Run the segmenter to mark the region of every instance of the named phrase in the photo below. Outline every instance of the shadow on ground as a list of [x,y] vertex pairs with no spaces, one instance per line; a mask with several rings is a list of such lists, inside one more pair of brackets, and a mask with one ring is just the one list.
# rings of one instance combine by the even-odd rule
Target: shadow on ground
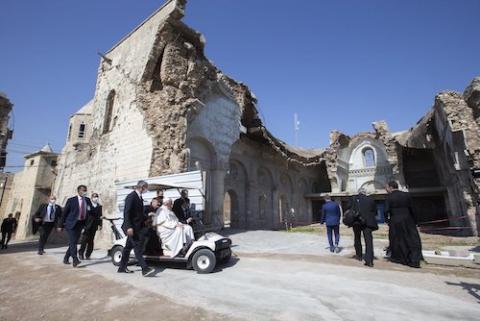
[[[37,252],[38,248],[38,241],[30,241],[26,242],[16,243],[11,243],[8,245],[8,249],[4,249],[0,250],[0,255],[5,254],[9,254],[27,252]],[[46,249],[55,249],[60,248],[66,246],[63,244],[52,244],[46,246]]]
[[476,302],[480,304],[480,284],[478,284],[463,282],[456,283],[452,282],[444,282],[448,285],[461,287],[465,290],[478,301]]

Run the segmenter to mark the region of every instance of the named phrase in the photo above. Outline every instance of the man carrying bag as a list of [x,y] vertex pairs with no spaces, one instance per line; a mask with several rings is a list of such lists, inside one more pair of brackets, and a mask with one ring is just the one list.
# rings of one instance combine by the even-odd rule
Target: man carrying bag
[[372,232],[378,229],[378,225],[376,219],[376,204],[372,197],[366,195],[366,190],[362,188],[358,190],[358,195],[353,197],[344,215],[343,222],[346,226],[353,227],[354,235],[354,244],[357,260],[361,261],[363,251],[361,241],[361,236],[362,232],[365,242],[365,266],[373,267],[374,250],[373,249],[373,239]]

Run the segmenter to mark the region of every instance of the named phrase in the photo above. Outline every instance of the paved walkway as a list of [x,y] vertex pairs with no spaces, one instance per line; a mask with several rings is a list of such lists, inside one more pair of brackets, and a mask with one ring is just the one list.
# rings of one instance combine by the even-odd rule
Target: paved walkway
[[[326,242],[321,240],[320,236],[309,234],[261,231],[231,233],[238,257],[234,258],[229,265],[209,275],[200,275],[190,270],[157,266],[157,275],[152,279],[143,278],[138,270],[133,275],[117,274],[104,250],[94,252],[94,260],[83,262],[80,269],[61,264],[64,248],[47,249],[47,255],[39,257],[31,251],[0,254],[0,293],[4,298],[5,290],[16,295],[17,301],[22,296],[28,296],[29,305],[39,304],[44,299],[45,293],[33,296],[23,292],[29,278],[37,280],[34,286],[53,284],[64,293],[83,293],[85,299],[95,303],[107,310],[117,307],[122,308],[127,297],[134,297],[139,303],[123,310],[124,314],[141,313],[146,309],[161,318],[163,313],[171,318],[179,311],[196,312],[199,320],[224,319],[263,320],[437,320],[477,320],[480,313],[480,275],[478,271],[427,267],[420,270],[414,270],[378,260],[374,269],[364,267],[361,263],[349,258],[351,242],[346,236],[342,239],[346,251],[339,255],[331,254],[325,249]],[[12,283],[17,277],[16,268],[17,264],[23,271],[31,269],[31,274],[24,274],[15,282],[24,282],[17,288]],[[0,320],[31,320],[23,317],[27,310],[19,309],[16,313],[17,319],[0,317]],[[77,316],[86,307],[71,305]],[[49,310],[44,307],[44,316],[56,314],[54,307]],[[114,320],[137,320],[124,317],[117,313]],[[63,277],[70,278],[73,285],[63,284]],[[110,320],[99,315],[97,320]],[[97,291],[91,292],[98,281]],[[164,302],[172,302],[172,309]],[[119,289],[118,295],[110,289]]]

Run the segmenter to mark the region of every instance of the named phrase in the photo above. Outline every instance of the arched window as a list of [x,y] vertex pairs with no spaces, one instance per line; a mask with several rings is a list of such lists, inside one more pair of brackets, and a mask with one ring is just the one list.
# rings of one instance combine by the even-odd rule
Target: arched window
[[85,137],[86,125],[82,122],[79,127],[78,138],[83,138]]
[[68,136],[68,141],[70,141],[71,137],[72,128],[72,124],[69,125]]
[[375,158],[375,154],[372,148],[366,147],[368,148],[363,149],[363,155],[364,163],[365,167],[373,167],[376,165]]
[[115,91],[111,90],[108,96],[106,106],[104,119],[103,134],[108,133],[111,129],[111,125],[113,110],[115,98]]

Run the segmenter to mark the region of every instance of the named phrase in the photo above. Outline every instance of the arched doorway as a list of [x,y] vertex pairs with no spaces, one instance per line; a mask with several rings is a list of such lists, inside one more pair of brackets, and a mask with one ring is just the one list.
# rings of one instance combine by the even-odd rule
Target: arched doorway
[[289,216],[289,203],[287,198],[285,195],[281,195],[279,199],[279,221],[282,226],[285,224],[285,220],[287,220]]
[[273,200],[273,177],[270,171],[263,167],[257,170],[257,185],[256,187],[258,195],[257,223],[256,226],[258,228],[266,228],[270,229],[275,227],[275,219],[273,215],[274,211],[273,209],[274,205]]
[[[229,165],[229,169],[225,178],[224,183],[225,197],[224,201],[224,214],[226,214],[225,209],[227,207],[231,207],[230,216],[230,227],[235,228],[243,229],[248,227],[247,209],[248,189],[248,181],[247,172],[244,165],[239,160],[231,159]],[[227,197],[227,192],[230,199],[231,205],[229,205]],[[224,215],[224,219],[227,220],[229,219]],[[227,221],[224,221],[224,226],[226,226]]]
[[238,212],[238,200],[235,192],[231,190],[230,190],[225,193],[223,205],[223,217],[224,227],[235,227],[235,226],[234,222],[239,221],[235,218],[237,218]]
[[[210,142],[200,137],[194,137],[189,140],[187,144],[190,151],[189,166],[189,170],[201,170],[204,176],[204,192],[206,196],[205,203],[205,216],[202,218],[205,224],[209,225],[216,222],[213,212],[212,214],[215,195],[215,191],[213,182],[215,181],[215,174],[214,170],[216,166],[216,156],[215,151]],[[216,197],[221,201],[221,194]],[[221,213],[217,213],[217,215]]]

